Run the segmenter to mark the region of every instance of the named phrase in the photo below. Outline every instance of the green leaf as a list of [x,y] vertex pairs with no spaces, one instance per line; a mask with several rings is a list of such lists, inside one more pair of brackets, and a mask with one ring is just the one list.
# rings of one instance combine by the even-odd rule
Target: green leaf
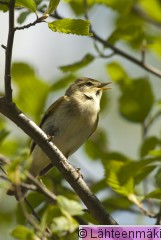
[[83,213],[83,208],[81,204],[74,200],[70,200],[63,196],[58,196],[57,198],[58,204],[60,208],[63,212],[65,211],[69,213],[72,216],[78,215],[82,215]]
[[126,210],[132,205],[131,201],[130,201],[126,198],[123,196],[117,196],[115,197],[111,197],[104,200],[103,199],[103,204],[106,208],[107,206],[108,211],[122,210]]
[[78,224],[74,218],[68,218],[64,216],[62,216],[54,218],[50,228],[51,228],[52,232],[58,235],[59,236],[63,236],[65,231],[65,233],[68,232],[72,233],[73,232],[78,228]]
[[9,0],[2,0],[0,4],[0,10],[4,12],[7,12],[9,8],[8,6]]
[[161,188],[161,168],[159,168],[155,176],[155,181],[158,187]]
[[149,165],[151,166],[147,166],[142,168],[136,173],[134,177],[134,182],[136,186],[138,184],[147,177],[152,171],[156,169],[156,166],[154,165]]
[[152,107],[154,102],[154,98],[150,83],[145,79],[140,78],[130,82],[130,83],[126,85],[122,91],[122,95],[119,102],[120,104],[119,109],[122,116],[126,119],[132,122],[139,123],[145,122],[144,121],[148,115]]
[[[122,2],[123,1],[113,0],[89,0],[89,2],[97,4],[103,4],[109,8],[110,7],[115,10],[119,12],[119,13],[123,15],[127,13],[127,11],[128,13],[131,7],[132,3],[132,1],[130,0],[125,0]],[[123,5],[125,6],[127,7],[123,7]]]
[[[42,113],[49,90],[49,88],[48,84],[43,81],[40,77],[36,75],[35,70],[29,65],[25,63],[19,62],[12,64],[12,73],[14,85],[15,83],[18,88],[17,90],[17,94],[15,98],[15,101],[17,104],[23,111],[31,116],[38,122]],[[38,89],[38,91],[34,90]]]
[[17,19],[17,22],[20,24],[22,24],[26,19],[31,12],[30,11],[26,11],[21,13],[20,14]]
[[94,183],[90,186],[90,189],[93,191],[91,192],[98,193],[100,191],[101,191],[107,188],[106,179],[101,179],[101,180]]
[[20,147],[20,143],[17,139],[17,142],[14,138],[14,140],[7,139],[7,141],[5,141],[1,142],[0,147],[0,153],[1,153],[7,156],[12,157],[17,153],[17,149]]
[[139,173],[142,170],[149,164],[154,163],[154,158],[150,158],[148,159],[137,161],[129,161],[124,164],[120,169],[118,173],[121,185],[122,184],[124,184],[128,182],[131,177],[134,178],[138,172]]
[[74,74],[68,74],[70,75],[65,75],[65,77],[61,78],[52,84],[51,88],[50,89],[51,91],[55,91],[60,90],[68,86],[75,80],[76,80],[76,76],[72,75]]
[[161,156],[161,149],[156,149],[158,150],[153,150],[149,152],[149,154],[158,158],[160,158]]
[[160,145],[160,140],[158,138],[154,137],[148,137],[150,138],[146,138],[141,147],[140,152],[140,156],[142,157],[146,157],[144,156],[148,155],[151,150],[155,149],[155,148],[159,143]]
[[79,69],[84,67],[88,65],[94,60],[94,56],[90,54],[86,54],[81,60],[75,63],[68,65],[59,67],[63,72],[67,72],[69,71],[73,72],[79,70]]
[[30,240],[28,239],[32,240],[36,240],[39,238],[37,238],[32,230],[24,226],[18,225],[20,226],[16,226],[16,227],[13,231],[12,229],[11,235],[15,238],[21,240]]
[[59,208],[57,207],[59,206],[48,206],[44,213],[42,217],[41,224],[41,228],[44,229],[52,223],[53,219],[54,219],[61,216],[61,212]]
[[34,0],[16,0],[16,6],[19,7],[24,7],[28,9],[33,12],[36,12],[36,4]]
[[155,20],[161,22],[161,14],[160,16],[161,8],[161,4],[159,0],[153,0],[153,6],[151,6],[151,0],[140,0],[139,3],[139,4],[146,12],[150,17]]
[[50,14],[49,15],[53,13],[57,7],[60,1],[61,0],[50,0],[49,5],[47,9],[44,13],[44,15],[46,14]]
[[116,192],[124,196],[128,196],[127,197],[132,194],[133,194],[134,190],[134,181],[132,177],[130,178],[129,178],[128,182],[127,182],[123,184],[121,183],[121,179],[119,173],[120,170],[123,165],[124,167],[124,162],[117,160],[110,160],[106,161],[106,160],[102,163],[104,163],[106,179],[107,184]]
[[121,83],[122,84],[128,82],[129,82],[129,78],[127,74],[121,65],[117,62],[113,62],[107,65],[106,66],[107,73],[109,74],[111,79],[115,82],[119,84]]
[[145,199],[153,198],[154,199],[159,199],[160,201],[161,197],[161,189],[155,189],[155,190],[149,193],[145,196]]
[[155,39],[151,45],[150,43],[148,47],[153,51],[154,51],[155,55],[160,57],[161,55],[161,47],[160,43],[161,41],[161,37],[157,35]]
[[100,129],[98,130],[94,133],[94,134],[85,144],[85,150],[88,155],[92,160],[96,160],[100,158],[103,159],[107,157],[107,139],[104,131]]
[[1,130],[0,131],[0,143],[4,141],[4,140],[9,134],[11,132],[5,129],[3,129]]
[[85,36],[92,36],[92,33],[89,32],[90,21],[89,20],[73,19],[67,19],[67,18],[65,19],[57,20],[53,22],[49,23],[48,22],[48,26],[52,31],[57,32],[68,34],[73,34]]
[[129,26],[124,25],[119,28],[116,29],[111,35],[108,39],[108,42],[112,44],[116,44],[116,42],[122,40],[127,42],[135,48],[139,48],[145,40],[146,39],[145,34],[141,25],[137,25],[133,24],[135,25],[127,25]]
[[80,15],[84,14],[85,8],[84,9],[84,5],[82,1],[83,0],[78,1],[80,0],[75,1],[77,0],[65,0],[70,3],[69,4],[72,9],[76,15]]

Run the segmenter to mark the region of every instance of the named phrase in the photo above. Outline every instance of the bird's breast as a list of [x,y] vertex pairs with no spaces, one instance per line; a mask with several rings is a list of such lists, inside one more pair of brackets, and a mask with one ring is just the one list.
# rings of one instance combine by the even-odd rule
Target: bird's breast
[[53,141],[56,145],[63,153],[66,157],[67,157],[77,150],[89,137],[92,133],[96,127],[97,124],[98,112],[91,102],[86,102],[85,104],[81,105],[76,103],[72,104],[65,104],[63,105],[53,113],[53,115],[48,118],[42,128],[49,135],[50,135],[54,136]]

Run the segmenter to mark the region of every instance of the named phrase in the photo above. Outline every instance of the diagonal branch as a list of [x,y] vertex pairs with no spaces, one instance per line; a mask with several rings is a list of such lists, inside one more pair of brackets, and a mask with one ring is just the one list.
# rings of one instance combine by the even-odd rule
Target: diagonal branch
[[104,40],[100,37],[93,31],[92,31],[94,39],[99,42],[103,44],[106,48],[107,47],[114,51],[112,52],[114,53],[121,56],[121,57],[125,57],[124,58],[129,60],[133,63],[134,63],[140,67],[151,73],[156,76],[161,78],[161,71],[154,67],[145,63],[141,60],[139,60],[125,52],[116,47],[112,45],[106,41]]
[[54,166],[56,166],[79,196],[89,210],[91,214],[100,224],[104,224],[115,225],[117,224],[115,220],[108,214],[103,206],[98,199],[90,190],[84,181],[80,176],[80,174],[76,171],[59,150],[52,142],[50,142],[46,134],[33,122],[22,113],[16,106],[12,101],[11,75],[11,68],[12,52],[14,36],[15,29],[14,28],[14,10],[15,0],[11,0],[9,7],[9,29],[8,40],[6,50],[5,78],[5,97],[0,98],[0,112],[13,122],[18,126],[36,142],[40,147],[47,155],[51,160]]
[[14,12],[15,0],[11,0],[9,4],[9,27],[8,38],[6,50],[5,68],[5,96],[8,101],[12,101],[12,96],[11,79],[11,66],[12,52],[14,36]]
[[49,140],[46,134],[33,122],[28,118],[16,107],[14,103],[6,101],[6,98],[0,98],[0,110],[2,114],[3,114],[13,122],[17,125],[36,142],[52,161],[53,165],[57,167],[64,177],[72,187],[89,210],[92,216],[101,224],[117,225],[117,223],[106,211],[106,210],[98,199],[90,190],[78,172],[72,166],[67,160],[57,147],[51,142]]

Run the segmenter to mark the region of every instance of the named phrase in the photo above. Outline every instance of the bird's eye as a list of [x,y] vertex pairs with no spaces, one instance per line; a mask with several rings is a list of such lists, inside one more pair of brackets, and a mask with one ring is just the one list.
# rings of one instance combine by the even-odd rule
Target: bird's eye
[[93,84],[93,83],[89,81],[89,82],[86,83],[87,86],[92,86]]

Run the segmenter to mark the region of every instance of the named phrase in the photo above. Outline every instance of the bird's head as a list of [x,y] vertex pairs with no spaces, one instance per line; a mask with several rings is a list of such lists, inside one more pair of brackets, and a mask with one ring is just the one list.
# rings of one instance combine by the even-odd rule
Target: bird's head
[[112,82],[104,83],[102,83],[94,79],[89,78],[85,77],[82,78],[80,78],[75,81],[74,82],[74,83],[70,85],[66,92],[66,95],[69,96],[74,96],[76,95],[85,97],[86,99],[93,100],[97,99],[100,101],[102,95],[102,91],[107,90],[112,88],[110,87],[106,86]]

